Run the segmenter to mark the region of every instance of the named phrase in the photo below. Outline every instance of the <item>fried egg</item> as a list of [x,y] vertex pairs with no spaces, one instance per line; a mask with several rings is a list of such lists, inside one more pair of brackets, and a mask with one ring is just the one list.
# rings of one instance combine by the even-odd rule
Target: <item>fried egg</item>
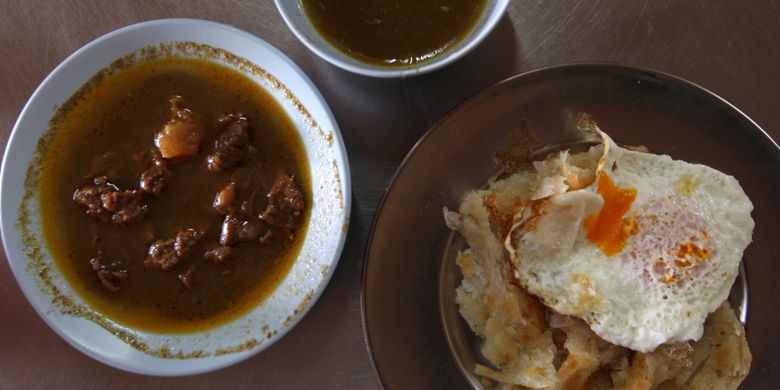
[[754,223],[750,214],[754,207],[735,178],[706,166],[674,160],[668,156],[642,152],[620,147],[594,125],[591,130],[600,136],[602,142],[587,152],[572,154],[565,151],[536,164],[537,178],[522,208],[513,217],[505,245],[519,281],[527,290],[556,312],[583,318],[594,332],[608,342],[642,352],[652,351],[661,344],[701,338],[705,317],[717,309],[726,298],[736,277],[743,252],[751,240]]

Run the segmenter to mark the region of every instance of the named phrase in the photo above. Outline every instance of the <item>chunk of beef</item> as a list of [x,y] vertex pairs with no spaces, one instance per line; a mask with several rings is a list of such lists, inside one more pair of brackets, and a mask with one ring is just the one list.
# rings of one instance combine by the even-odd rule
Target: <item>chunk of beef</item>
[[220,172],[229,170],[239,165],[243,161],[244,153],[241,149],[228,145],[217,146],[214,152],[207,157],[207,169],[212,172]]
[[237,245],[243,242],[248,242],[259,241],[265,244],[269,243],[273,237],[273,233],[263,221],[253,218],[246,219],[234,213],[225,216],[220,235],[220,245],[227,247]]
[[222,246],[230,246],[237,245],[239,241],[239,232],[242,222],[239,217],[235,214],[227,214],[224,219],[221,230],[220,237],[219,241]]
[[232,248],[227,246],[221,246],[216,248],[209,250],[204,253],[204,259],[214,262],[218,263],[222,263],[230,258],[232,254]]
[[242,222],[238,232],[238,237],[239,241],[244,242],[248,242],[258,240],[263,232],[264,226],[258,221],[251,220],[253,221],[244,221]]
[[128,278],[128,271],[122,267],[120,263],[116,262],[106,265],[103,264],[103,255],[102,250],[98,250],[98,256],[89,260],[92,269],[96,274],[99,280],[104,287],[110,291],[118,291],[121,287],[122,282]]
[[109,182],[105,176],[98,176],[93,178],[92,182],[84,185],[75,190],[73,197],[74,202],[85,210],[86,214],[89,216],[105,222],[111,222],[112,213],[103,207],[101,196],[105,194],[118,191],[118,188]]
[[202,230],[197,230],[193,228],[189,228],[179,231],[176,235],[174,245],[175,255],[180,258],[186,258],[192,252],[198,241],[204,234]]
[[160,269],[166,271],[172,269],[184,259],[189,256],[200,238],[203,236],[203,231],[192,228],[187,228],[177,232],[175,238],[154,240],[148,249],[147,256],[144,261],[144,265],[148,268],[153,269]]
[[260,220],[250,219],[252,220],[243,221],[238,233],[240,242],[246,242],[259,241],[264,244],[268,245],[273,238],[273,231]]
[[146,213],[148,206],[144,201],[144,195],[142,191],[138,190],[125,190],[101,194],[102,207],[113,213],[111,217],[111,222],[117,224],[125,224],[135,222],[141,220]]
[[285,173],[279,171],[268,194],[268,203],[265,210],[259,215],[262,220],[270,225],[286,228],[295,228],[301,223],[305,206],[303,195],[293,178]]
[[179,160],[194,156],[200,152],[204,135],[204,124],[190,110],[185,107],[181,96],[173,96],[169,99],[171,115],[170,120],[165,124],[163,128],[155,137],[155,144],[159,149],[163,158],[171,160]]
[[74,193],[73,198],[74,202],[85,210],[87,215],[102,221],[118,224],[128,224],[142,219],[148,209],[143,192],[136,190],[120,190],[104,176],[93,177],[92,182],[79,187]]
[[177,265],[181,261],[180,257],[176,256],[175,245],[175,239],[157,239],[148,248],[147,256],[144,261],[145,267],[152,269],[160,269],[166,271],[171,269]]
[[163,159],[159,149],[154,148],[151,152],[151,156],[150,163],[146,170],[141,174],[140,183],[140,187],[143,192],[156,195],[162,192],[165,187],[168,180],[170,179],[171,173],[167,166],[167,162]]
[[249,144],[250,140],[249,134],[250,128],[249,120],[242,114],[228,113],[218,119],[218,126],[223,130],[219,138],[219,142],[241,148]]
[[234,210],[235,206],[234,205],[238,190],[235,182],[230,182],[221,189],[216,195],[213,203],[213,207],[219,214],[226,215],[230,213]]
[[97,271],[97,275],[102,284],[106,288],[111,291],[118,291],[121,287],[122,282],[127,279],[128,275],[128,271],[124,270],[115,270],[111,271],[106,269],[102,269]]
[[218,119],[218,127],[222,130],[216,142],[214,152],[207,157],[207,170],[214,172],[227,171],[241,164],[247,157],[255,152],[254,147],[251,143],[250,134],[250,127],[249,120],[241,114],[228,113]]

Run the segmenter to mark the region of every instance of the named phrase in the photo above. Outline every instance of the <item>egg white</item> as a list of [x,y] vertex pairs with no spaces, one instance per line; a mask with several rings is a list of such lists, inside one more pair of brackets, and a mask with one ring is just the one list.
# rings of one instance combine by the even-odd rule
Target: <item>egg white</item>
[[[643,352],[653,351],[659,344],[687,340],[697,340],[701,337],[705,318],[725,300],[735,279],[743,252],[751,240],[754,223],[750,215],[753,206],[735,178],[706,166],[673,160],[668,156],[634,151],[619,147],[604,133],[596,129],[603,143],[578,157],[565,152],[536,165],[539,172],[538,184],[527,206],[515,216],[515,222],[505,244],[520,281],[529,291],[558,313],[583,318],[595,333],[609,342]],[[624,218],[630,218],[636,231],[625,240],[620,252],[609,255],[596,243],[588,239],[585,219],[600,212],[604,204],[596,177],[605,173],[619,188],[636,190],[636,196]],[[576,190],[584,181],[593,182]]]

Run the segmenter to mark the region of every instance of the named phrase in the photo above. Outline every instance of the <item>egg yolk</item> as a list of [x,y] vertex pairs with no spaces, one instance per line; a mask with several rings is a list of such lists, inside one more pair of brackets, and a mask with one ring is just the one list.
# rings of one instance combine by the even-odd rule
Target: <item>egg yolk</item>
[[597,245],[605,255],[610,256],[620,252],[629,236],[637,233],[638,229],[633,218],[624,218],[637,194],[636,189],[630,188],[626,189],[617,187],[612,179],[603,171],[599,173],[597,191],[604,201],[603,205],[598,214],[587,215],[584,221],[584,227],[587,232],[587,239]]

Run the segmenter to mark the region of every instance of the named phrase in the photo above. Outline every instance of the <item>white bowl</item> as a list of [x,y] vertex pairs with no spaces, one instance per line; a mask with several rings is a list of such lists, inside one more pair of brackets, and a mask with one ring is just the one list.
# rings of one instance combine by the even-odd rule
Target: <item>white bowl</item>
[[320,57],[334,65],[351,72],[367,76],[384,78],[407,77],[432,72],[456,61],[475,47],[489,34],[499,21],[510,0],[488,0],[484,11],[472,31],[454,46],[430,60],[404,67],[391,67],[378,65],[360,61],[346,54],[331,44],[318,33],[306,17],[300,0],[275,0],[276,5],[287,25],[301,42]]
[[[336,122],[321,95],[303,72],[278,50],[256,37],[232,27],[202,20],[168,19],[135,24],[107,34],[84,46],[59,65],[41,84],[27,103],[13,129],[0,172],[0,224],[4,246],[12,270],[25,296],[49,326],[74,347],[103,363],[131,372],[165,376],[193,374],[224,367],[258,353],[286,334],[305,314],[321,294],[335,269],[345,240],[350,207],[350,179],[346,153]],[[231,322],[202,332],[182,335],[166,335],[134,330],[98,316],[72,289],[61,275],[46,248],[41,233],[40,215],[35,194],[25,193],[25,179],[35,179],[36,174],[28,168],[37,155],[36,147],[55,110],[93,75],[119,58],[151,46],[171,48],[177,56],[195,55],[171,42],[192,42],[217,48],[207,58],[238,70],[252,79],[274,97],[288,114],[302,138],[309,160],[313,192],[310,224],[299,256],[286,277],[269,297],[245,315]],[[18,225],[25,215],[29,217],[24,230]],[[225,56],[226,51],[239,57]],[[42,250],[33,254],[36,246]]]

